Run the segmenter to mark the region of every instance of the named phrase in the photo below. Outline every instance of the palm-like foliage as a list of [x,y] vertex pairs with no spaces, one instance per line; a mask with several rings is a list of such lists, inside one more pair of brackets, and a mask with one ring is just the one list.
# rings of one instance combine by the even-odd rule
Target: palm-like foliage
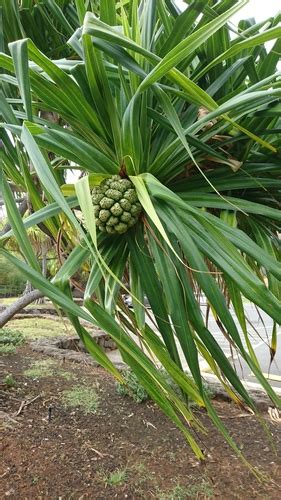
[[[74,27],[78,19],[82,26],[73,31],[61,59],[57,59],[56,39],[47,47],[42,47],[38,40],[22,39],[9,44],[10,55],[2,53],[0,59],[2,85],[1,106],[3,121],[1,132],[2,190],[13,232],[19,242],[25,263],[0,250],[25,273],[25,277],[66,311],[83,341],[100,363],[120,379],[120,375],[79,322],[79,317],[99,325],[114,338],[126,363],[131,367],[154,400],[181,429],[198,457],[203,456],[193,434],[182,422],[187,420],[197,432],[204,428],[187,404],[175,394],[157,369],[157,363],[163,365],[185,395],[205,407],[210,417],[234,448],[204,389],[199,364],[200,353],[234,399],[254,408],[254,404],[229,361],[204,322],[198,298],[199,290],[204,294],[221,330],[248,365],[275,404],[281,403],[262,373],[248,335],[243,302],[244,296],[269,314],[274,321],[271,350],[273,356],[276,349],[276,325],[281,323],[280,250],[278,235],[281,220],[280,201],[280,74],[277,70],[281,41],[278,15],[259,24],[248,21],[241,22],[237,33],[227,22],[246,1],[192,2],[182,14],[172,0],[147,0],[86,2],[78,0],[74,2],[42,2],[42,8],[59,7],[61,25]],[[91,195],[91,188],[107,176],[120,173],[131,178],[144,211],[137,225],[123,235],[113,236],[96,231]],[[65,260],[55,278],[49,283],[41,274],[25,229],[39,223],[57,241]],[[22,222],[8,185],[11,181],[27,191],[34,213]],[[84,308],[73,303],[69,282],[80,269],[90,270],[84,293]],[[74,186],[64,185],[64,172],[75,167],[85,174]],[[123,302],[122,294],[129,286],[134,308],[130,311]],[[189,369],[189,374],[184,373],[179,353],[179,344]],[[151,307],[152,328],[144,307],[145,295]],[[230,303],[234,309],[240,330],[229,310]],[[33,2],[26,2],[28,16],[32,14]],[[267,51],[264,43],[273,40],[275,45]],[[75,208],[83,212],[82,224]],[[15,148],[8,133],[13,135]]]
[[85,2],[64,0],[8,0],[0,0],[3,36],[1,49],[7,51],[9,43],[25,37],[31,38],[39,49],[51,58],[66,57],[72,55],[72,51],[67,42],[72,35],[74,30],[79,27],[79,18],[82,19],[85,7],[99,15],[99,2],[95,0],[86,0]]

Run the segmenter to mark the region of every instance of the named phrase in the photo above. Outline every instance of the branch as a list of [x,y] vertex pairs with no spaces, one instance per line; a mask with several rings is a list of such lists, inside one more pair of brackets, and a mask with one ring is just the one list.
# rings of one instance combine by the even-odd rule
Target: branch
[[[18,209],[21,216],[25,213],[28,207],[27,199],[24,199],[19,206]],[[0,237],[5,236],[5,233],[7,233],[11,230],[11,226],[8,222],[4,227],[2,231],[0,231]]]
[[41,291],[37,290],[32,290],[32,291],[20,297],[14,302],[10,305],[5,308],[0,314],[0,328],[2,328],[11,318],[25,307],[36,300],[44,296],[44,295]]
[[[15,199],[16,204],[19,204],[26,200],[26,199],[24,196],[23,198],[19,198]],[[5,206],[5,202],[1,200],[0,201],[0,206]]]

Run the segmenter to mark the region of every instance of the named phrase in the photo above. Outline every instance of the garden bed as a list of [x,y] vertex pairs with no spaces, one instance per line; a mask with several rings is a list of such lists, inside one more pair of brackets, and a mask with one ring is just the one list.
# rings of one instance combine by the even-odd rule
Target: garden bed
[[[264,416],[277,451],[276,455],[257,420],[250,414],[228,402],[215,400],[216,409],[237,443],[253,466],[259,468],[267,481],[260,483],[255,478],[229,448],[210,424],[204,412],[199,412],[209,432],[201,443],[207,457],[204,465],[198,462],[186,444],[181,434],[150,401],[138,404],[117,394],[114,380],[100,368],[86,364],[74,364],[68,361],[52,361],[26,346],[19,349],[16,355],[4,356],[0,358],[1,429],[3,436],[0,453],[3,457],[0,473],[3,498],[58,498],[65,499],[154,498],[176,500],[187,498],[280,499],[281,451],[280,423],[271,421],[266,412]],[[87,404],[76,407],[70,405],[88,389],[92,391],[83,397]]]

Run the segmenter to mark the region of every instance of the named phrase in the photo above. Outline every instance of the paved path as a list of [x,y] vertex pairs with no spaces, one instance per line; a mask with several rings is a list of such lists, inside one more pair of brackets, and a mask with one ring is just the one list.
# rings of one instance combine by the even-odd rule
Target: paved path
[[[247,331],[256,355],[261,367],[263,373],[274,387],[281,387],[281,329],[277,327],[277,352],[271,365],[270,362],[270,349],[273,325],[272,319],[265,313],[261,310],[257,310],[253,304],[245,303],[244,306],[246,315],[248,320],[247,325]],[[219,329],[213,317],[209,323],[209,327],[221,347],[229,359],[232,359],[235,366],[242,379],[255,384],[256,380],[245,362],[238,357],[236,352],[232,353],[229,343],[222,333]],[[237,320],[235,320],[244,345],[246,346],[246,342],[241,328]]]
[[[260,310],[257,310],[252,304],[246,303],[244,306],[246,317],[248,318],[247,327],[249,337],[254,348],[261,344],[265,344],[270,345],[271,341],[273,322],[271,318],[267,314]],[[216,339],[220,344],[224,351],[227,355],[231,355],[229,343],[222,333],[220,331],[214,319],[209,320],[209,327],[211,331],[215,334]],[[241,328],[233,313],[233,317],[240,333],[243,340],[244,338]],[[245,339],[243,342],[246,345]]]
[[[277,353],[272,364],[270,366],[270,349],[273,324],[272,320],[267,314],[260,310],[257,310],[251,303],[245,303],[244,306],[246,316],[248,320],[247,325],[247,329],[250,340],[255,352],[263,373],[268,379],[272,386],[277,388],[281,388],[281,328],[278,329],[277,342]],[[210,314],[208,325],[209,329],[226,355],[235,367],[236,371],[249,387],[254,386],[257,382],[244,361],[241,358],[236,351],[232,351],[228,341],[220,330],[213,316]],[[205,360],[201,357],[200,364],[202,373],[211,373],[208,365]],[[183,354],[177,340],[178,349],[184,370],[188,368]],[[233,312],[233,317],[241,336],[244,345],[246,346],[246,342],[241,328]],[[202,312],[205,318],[206,312],[206,306],[202,305]],[[147,319],[148,323],[153,326],[151,322]]]

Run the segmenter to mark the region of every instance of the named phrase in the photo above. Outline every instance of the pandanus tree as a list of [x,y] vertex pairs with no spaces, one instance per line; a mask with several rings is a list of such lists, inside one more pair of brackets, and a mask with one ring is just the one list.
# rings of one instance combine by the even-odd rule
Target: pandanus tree
[[[12,37],[0,57],[1,74],[2,152],[1,188],[12,230],[2,237],[2,254],[21,270],[26,279],[65,311],[88,350],[100,364],[120,380],[122,376],[82,325],[81,318],[104,329],[115,341],[125,362],[135,373],[153,400],[182,431],[196,455],[203,458],[198,436],[204,427],[188,402],[189,398],[204,408],[232,447],[241,455],[218,416],[203,384],[199,359],[203,358],[234,400],[256,411],[253,400],[206,323],[200,307],[199,295],[203,294],[219,328],[268,394],[274,405],[280,406],[280,400],[262,373],[248,332],[244,304],[245,298],[267,313],[273,320],[271,354],[273,359],[276,349],[277,325],[281,323],[280,250],[278,235],[281,220],[280,111],[280,73],[278,67],[281,44],[280,15],[257,24],[252,20],[241,21],[237,30],[229,20],[247,1],[191,1],[182,13],[173,0],[147,0],[86,2],[78,0],[73,2],[26,2],[27,14],[33,16],[35,6],[52,9],[52,14],[68,38],[62,58],[50,43],[46,48],[23,27],[20,39]],[[62,265],[52,281],[42,275],[26,229],[39,224],[57,243]],[[19,214],[9,184],[18,184],[27,192],[33,213],[23,220]],[[72,278],[82,271],[87,277],[82,308],[72,298]],[[12,233],[17,238],[24,260],[16,259],[4,247]],[[183,393],[180,398],[167,382],[158,366],[163,366]],[[66,172],[74,169],[80,173],[75,185],[65,184]],[[127,307],[123,293],[131,294],[132,308]],[[179,349],[184,357],[189,371],[184,370]],[[20,24],[22,12],[15,17]]]

